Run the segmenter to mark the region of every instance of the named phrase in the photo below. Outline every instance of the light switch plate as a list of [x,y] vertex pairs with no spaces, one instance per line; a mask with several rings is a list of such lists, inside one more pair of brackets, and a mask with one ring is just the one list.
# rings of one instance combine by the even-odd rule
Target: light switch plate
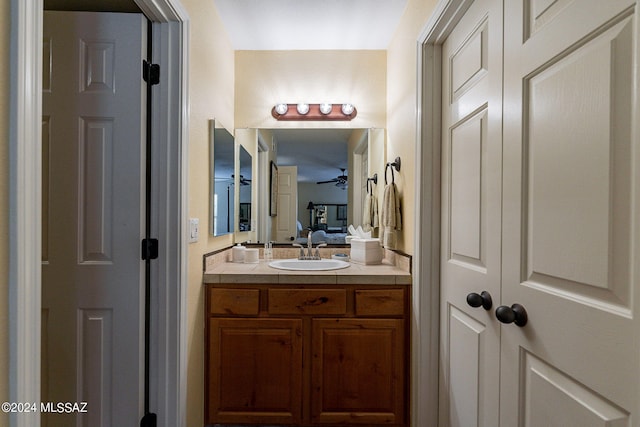
[[190,218],[189,237],[189,243],[193,243],[198,241],[199,237],[199,219],[197,218]]

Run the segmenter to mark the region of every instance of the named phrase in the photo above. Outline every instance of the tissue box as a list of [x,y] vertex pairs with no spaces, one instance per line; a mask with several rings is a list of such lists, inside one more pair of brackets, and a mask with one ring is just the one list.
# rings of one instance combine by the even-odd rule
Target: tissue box
[[364,239],[362,238],[353,238],[350,243],[351,245],[350,258],[352,262],[363,264],[379,264],[382,262],[383,254],[379,239],[375,238]]

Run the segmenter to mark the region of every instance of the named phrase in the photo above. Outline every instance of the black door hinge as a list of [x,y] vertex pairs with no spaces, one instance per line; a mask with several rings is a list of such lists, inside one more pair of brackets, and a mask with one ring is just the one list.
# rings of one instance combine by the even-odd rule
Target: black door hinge
[[160,80],[160,66],[157,64],[152,64],[143,59],[143,80],[151,85],[155,85],[159,84]]
[[142,240],[141,251],[142,260],[150,260],[157,259],[159,254],[159,243],[158,239],[151,238]]
[[140,427],[156,427],[157,425],[157,418],[156,414],[152,413],[148,413],[144,415],[144,416],[141,420]]

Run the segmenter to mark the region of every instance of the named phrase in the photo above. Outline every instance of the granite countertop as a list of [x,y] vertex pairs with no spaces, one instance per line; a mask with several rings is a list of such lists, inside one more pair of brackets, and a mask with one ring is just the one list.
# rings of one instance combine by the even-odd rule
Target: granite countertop
[[364,265],[353,263],[347,268],[337,270],[301,272],[299,271],[281,270],[270,267],[266,261],[260,259],[259,263],[251,264],[227,262],[218,263],[205,271],[203,280],[205,284],[225,283],[260,284],[258,283],[273,284],[330,284],[407,285],[411,285],[411,274],[385,261],[379,265]]

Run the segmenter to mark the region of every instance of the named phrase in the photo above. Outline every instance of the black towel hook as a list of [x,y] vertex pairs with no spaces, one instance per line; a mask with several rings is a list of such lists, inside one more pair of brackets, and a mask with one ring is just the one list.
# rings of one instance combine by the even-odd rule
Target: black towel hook
[[385,171],[385,184],[388,184],[387,177],[387,169],[391,168],[392,176],[392,183],[395,183],[394,169],[399,172],[401,167],[401,161],[400,157],[396,157],[395,161],[393,162],[389,162],[386,164]]
[[377,173],[375,173],[372,178],[367,178],[367,193],[373,195],[373,184],[369,185],[370,181],[374,181],[372,182],[377,185]]

